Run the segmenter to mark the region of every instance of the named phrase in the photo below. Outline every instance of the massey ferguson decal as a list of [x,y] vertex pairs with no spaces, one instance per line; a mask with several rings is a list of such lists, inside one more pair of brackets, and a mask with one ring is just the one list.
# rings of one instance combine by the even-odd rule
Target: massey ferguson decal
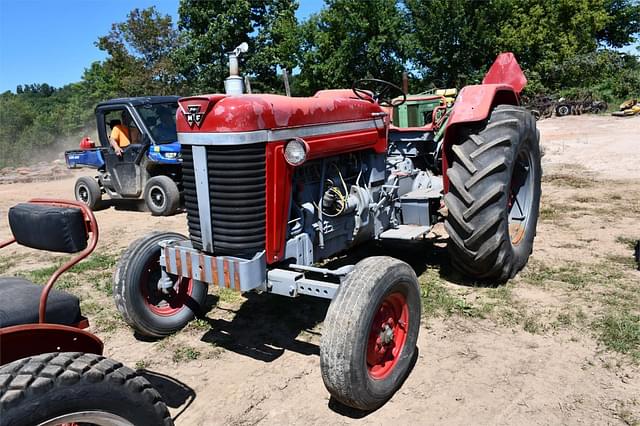
[[200,105],[187,105],[187,111],[182,110],[190,127],[193,128],[194,124],[199,128],[201,125],[205,114],[200,111]]

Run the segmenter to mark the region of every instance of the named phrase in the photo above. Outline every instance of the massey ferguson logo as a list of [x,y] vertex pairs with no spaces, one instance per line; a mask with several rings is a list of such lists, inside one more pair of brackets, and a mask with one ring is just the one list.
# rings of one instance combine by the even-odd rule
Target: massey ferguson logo
[[194,127],[194,123],[198,127],[200,127],[202,123],[204,117],[204,113],[200,112],[200,105],[188,105],[187,108],[188,112],[184,112],[185,117],[190,127]]

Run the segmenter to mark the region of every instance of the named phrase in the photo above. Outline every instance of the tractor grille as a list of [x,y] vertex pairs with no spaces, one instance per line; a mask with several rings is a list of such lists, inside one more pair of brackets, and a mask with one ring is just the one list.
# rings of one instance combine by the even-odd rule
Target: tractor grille
[[[265,143],[235,146],[206,146],[210,206],[214,254],[225,255],[252,255],[265,248],[266,219]],[[182,149],[183,163],[182,167],[185,203],[187,214],[190,237],[194,248],[202,249],[202,238],[191,146],[183,144]]]

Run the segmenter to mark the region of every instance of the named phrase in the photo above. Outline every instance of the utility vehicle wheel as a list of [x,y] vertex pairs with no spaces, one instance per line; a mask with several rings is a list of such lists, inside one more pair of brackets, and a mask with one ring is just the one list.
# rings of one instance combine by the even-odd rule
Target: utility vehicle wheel
[[72,353],[49,353],[18,360],[0,367],[0,426],[14,426],[88,424],[104,426],[145,425],[173,425],[172,421],[166,406],[160,395],[148,381],[120,363],[94,354]]
[[77,179],[75,185],[74,192],[76,200],[85,204],[92,210],[100,208],[102,203],[102,192],[98,182],[93,178],[84,176]]
[[185,235],[169,232],[153,232],[131,243],[118,262],[114,276],[114,287],[113,292],[116,306],[123,316],[126,322],[140,334],[151,337],[161,337],[169,335],[183,328],[193,317],[205,300],[207,293],[207,285],[200,281],[169,275],[175,286],[166,293],[157,288],[161,275],[161,267],[159,261],[162,248],[157,244],[163,240],[186,240]]
[[416,275],[410,266],[403,262],[389,257],[370,257],[359,262],[346,281],[342,283],[328,310],[324,325],[320,348],[321,374],[326,387],[333,397],[345,405],[363,410],[374,410],[387,401],[401,385],[413,364],[420,322],[421,305],[420,294]]
[[561,104],[556,107],[556,115],[560,117],[567,116],[571,114],[571,108],[570,106],[565,104]]
[[532,249],[538,217],[541,191],[541,173],[539,136],[533,116],[524,108],[501,104],[493,111],[488,122],[479,129],[467,129],[466,139],[460,144],[453,146],[453,161],[447,172],[449,179],[449,191],[444,200],[449,212],[445,225],[450,237],[448,247],[452,262],[460,271],[473,278],[502,282],[514,276],[527,262]]
[[179,207],[180,201],[180,195],[179,190],[175,182],[167,176],[157,176],[152,178],[147,182],[144,193],[144,199],[148,208],[154,216],[169,216],[174,214]]

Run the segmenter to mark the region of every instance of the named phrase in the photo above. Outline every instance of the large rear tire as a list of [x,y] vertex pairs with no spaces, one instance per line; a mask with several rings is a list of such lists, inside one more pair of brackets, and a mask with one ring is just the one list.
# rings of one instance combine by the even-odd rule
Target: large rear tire
[[175,284],[168,295],[157,288],[161,273],[160,259],[161,249],[158,243],[163,240],[187,240],[185,236],[171,232],[153,232],[131,243],[118,262],[114,276],[114,286],[113,293],[116,306],[126,322],[140,334],[149,337],[163,337],[179,331],[193,318],[205,301],[207,293],[207,285],[200,281],[169,275]]
[[375,410],[389,399],[401,385],[412,367],[416,353],[416,346],[420,324],[421,299],[416,275],[410,266],[403,262],[389,257],[370,257],[359,262],[346,280],[341,285],[329,308],[325,321],[320,347],[321,374],[326,387],[334,398],[345,405],[362,410]]
[[160,395],[148,381],[120,363],[94,354],[72,353],[48,353],[15,361],[0,367],[0,426],[22,426],[60,424],[92,424],[107,426],[126,424],[135,425],[172,425],[173,423],[166,406]]
[[92,210],[99,209],[102,205],[102,191],[99,184],[94,178],[84,176],[77,179],[74,189],[75,200],[87,205]]
[[493,111],[489,120],[479,129],[466,129],[466,136],[461,144],[452,146],[453,161],[447,172],[449,180],[449,190],[444,199],[449,212],[445,224],[450,239],[448,246],[452,262],[459,270],[471,278],[503,282],[512,277],[525,266],[532,251],[538,217],[541,191],[541,174],[539,137],[533,116],[524,108],[508,105],[500,105]]
[[180,193],[176,183],[172,179],[167,176],[155,176],[147,182],[144,193],[144,199],[148,208],[154,216],[169,216],[175,214],[180,205]]

